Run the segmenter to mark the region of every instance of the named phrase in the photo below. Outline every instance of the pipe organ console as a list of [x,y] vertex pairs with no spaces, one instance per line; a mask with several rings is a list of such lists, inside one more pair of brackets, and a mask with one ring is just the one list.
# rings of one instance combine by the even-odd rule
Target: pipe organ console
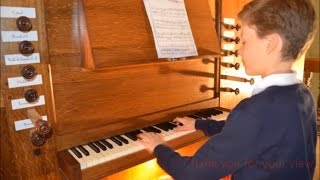
[[129,1],[108,0],[55,0],[49,1],[27,0],[1,0],[1,88],[3,103],[1,110],[1,167],[0,176],[7,179],[98,179],[154,158],[140,146],[134,143],[141,132],[153,132],[161,134],[172,148],[184,147],[207,138],[199,131],[174,133],[173,129],[184,124],[176,124],[171,121],[178,116],[186,116],[197,118],[225,119],[234,105],[248,95],[245,91],[253,87],[254,79],[247,79],[237,53],[240,25],[233,20],[223,21],[221,14],[222,9],[229,9],[221,5],[221,1],[215,1],[215,5],[211,1],[184,0],[192,32],[199,56],[189,57],[174,61],[158,58],[150,25],[142,0]]

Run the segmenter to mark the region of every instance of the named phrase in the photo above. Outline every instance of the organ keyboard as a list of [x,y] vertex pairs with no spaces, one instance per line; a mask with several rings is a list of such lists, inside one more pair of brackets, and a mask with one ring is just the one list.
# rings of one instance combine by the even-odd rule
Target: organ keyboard
[[[90,168],[95,169],[94,165],[95,166],[103,164],[105,165],[109,163],[109,166],[117,166],[114,164],[108,162],[112,162],[120,158],[124,158],[128,156],[144,150],[144,147],[139,144],[134,142],[139,141],[138,134],[144,132],[152,132],[160,134],[164,139],[167,142],[173,141],[196,132],[194,131],[185,131],[175,132],[174,128],[178,126],[183,126],[183,124],[169,121],[157,124],[139,129],[133,131],[92,142],[74,147],[68,149],[58,153],[62,156],[67,155],[71,156],[76,162],[75,166],[79,170],[74,170],[74,172],[80,172],[84,170],[90,171]],[[227,119],[229,112],[217,109],[218,108],[213,108],[201,111],[187,116],[196,119],[208,120],[212,119],[218,121]],[[75,175],[73,172],[71,177],[69,174],[69,179],[75,179]],[[64,167],[66,162],[60,161],[60,166]],[[85,179],[81,173],[76,176]],[[102,175],[108,172],[100,172]],[[69,172],[64,172],[67,177],[67,173]],[[64,171],[67,169],[61,169]]]

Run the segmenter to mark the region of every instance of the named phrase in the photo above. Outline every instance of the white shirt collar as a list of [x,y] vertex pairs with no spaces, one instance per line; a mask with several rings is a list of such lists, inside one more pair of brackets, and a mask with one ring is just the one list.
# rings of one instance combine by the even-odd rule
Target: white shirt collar
[[272,86],[287,86],[300,83],[302,82],[296,77],[296,72],[294,71],[290,73],[272,74],[263,78],[262,80],[257,83],[253,90],[252,95],[255,95],[263,91],[269,87]]

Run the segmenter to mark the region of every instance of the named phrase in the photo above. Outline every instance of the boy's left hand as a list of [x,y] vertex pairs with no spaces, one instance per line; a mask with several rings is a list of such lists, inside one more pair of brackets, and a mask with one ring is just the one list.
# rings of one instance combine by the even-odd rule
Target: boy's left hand
[[166,144],[166,143],[162,137],[162,136],[159,135],[155,133],[142,133],[138,135],[137,136],[142,140],[138,141],[137,142],[137,143],[142,145],[151,153],[153,153],[156,146],[160,144]]

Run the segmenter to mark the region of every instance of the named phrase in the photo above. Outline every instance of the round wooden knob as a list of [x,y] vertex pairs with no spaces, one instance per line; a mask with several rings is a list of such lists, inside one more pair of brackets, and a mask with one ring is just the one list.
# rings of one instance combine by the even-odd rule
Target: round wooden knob
[[235,69],[238,70],[239,70],[240,66],[239,62],[238,64],[237,62],[234,66]]
[[239,88],[236,88],[234,89],[226,87],[227,88],[221,88],[219,89],[223,92],[232,92],[236,94],[234,95],[238,95],[240,92]]
[[253,85],[255,83],[254,78],[251,78],[249,81],[250,85]]
[[36,146],[40,146],[44,144],[45,142],[45,138],[44,136],[40,134],[35,131],[32,131],[31,134],[31,139],[32,143]]
[[237,87],[233,92],[234,92],[236,96],[237,95],[241,92],[240,91]]
[[237,45],[240,41],[240,38],[238,37],[237,36],[234,40],[234,41]]
[[40,120],[37,121],[35,125],[36,129],[41,135],[45,135],[49,133],[51,131],[51,127],[50,127],[48,122],[40,119]]
[[19,45],[19,50],[21,54],[32,54],[34,52],[34,48],[33,44],[29,41],[22,41]]
[[39,98],[38,92],[34,89],[28,89],[25,93],[24,98],[25,96],[26,101],[30,103],[36,102]]
[[235,25],[237,26],[233,27],[238,31],[240,30],[241,26],[238,24]]
[[32,28],[32,24],[31,20],[28,17],[23,16],[19,17],[16,21],[16,24],[19,30],[22,31],[30,31]]
[[237,50],[233,52],[231,50],[230,54],[232,55],[232,54],[236,56],[237,58],[239,55],[238,50]]
[[37,74],[36,70],[35,70],[34,66],[28,65],[26,66],[24,66],[21,71],[21,73],[24,78],[30,80],[28,79],[33,79]]

